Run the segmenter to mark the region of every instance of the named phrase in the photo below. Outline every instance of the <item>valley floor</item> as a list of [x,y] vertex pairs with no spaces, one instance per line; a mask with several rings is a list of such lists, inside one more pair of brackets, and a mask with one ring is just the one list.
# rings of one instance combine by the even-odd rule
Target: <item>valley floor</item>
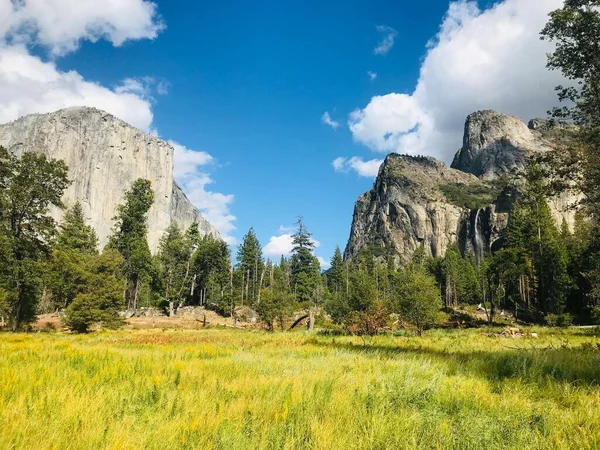
[[509,339],[495,336],[498,330],[429,331],[423,338],[386,335],[368,338],[310,335],[303,332],[270,334],[258,331],[212,328],[197,330],[127,330],[84,335],[53,333],[14,334],[0,333],[0,449],[347,449],[600,449],[600,338],[590,330],[534,329],[540,338]]

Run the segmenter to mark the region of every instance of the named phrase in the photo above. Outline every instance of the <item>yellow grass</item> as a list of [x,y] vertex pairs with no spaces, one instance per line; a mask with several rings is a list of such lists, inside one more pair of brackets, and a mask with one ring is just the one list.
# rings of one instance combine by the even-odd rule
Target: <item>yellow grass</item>
[[310,336],[302,332],[271,334],[254,331],[212,329],[204,330],[133,330],[80,336],[59,334],[0,334],[0,449],[412,449],[600,449],[600,339],[582,331],[538,330],[540,339],[503,339],[481,335],[482,331],[431,331],[424,338],[381,336],[365,340],[351,337]]

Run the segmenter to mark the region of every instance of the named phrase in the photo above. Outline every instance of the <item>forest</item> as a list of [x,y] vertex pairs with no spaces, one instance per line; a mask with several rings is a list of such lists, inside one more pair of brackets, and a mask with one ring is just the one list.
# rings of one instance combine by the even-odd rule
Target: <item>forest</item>
[[[297,221],[292,255],[275,262],[264,259],[257,236],[251,228],[233,255],[226,243],[211,237],[201,237],[196,225],[184,230],[174,223],[165,231],[155,255],[149,250],[147,216],[155,198],[150,181],[138,178],[126,193],[113,221],[113,231],[108,244],[100,251],[95,231],[86,222],[80,203],[68,209],[59,225],[50,216],[50,208],[64,208],[61,198],[70,181],[66,163],[29,152],[19,159],[0,148],[0,323],[13,331],[27,327],[40,312],[64,311],[65,326],[84,333],[95,323],[114,328],[122,324],[121,311],[153,306],[172,317],[181,306],[201,306],[230,317],[242,306],[254,309],[268,330],[284,329],[303,315],[312,329],[316,321],[356,334],[374,334],[383,329],[406,326],[419,334],[431,326],[451,323],[459,308],[477,307],[491,324],[500,313],[526,323],[567,326],[573,324],[600,324],[600,90],[600,64],[596,58],[597,40],[587,37],[600,35],[600,15],[591,2],[568,1],[563,8],[553,12],[540,37],[556,43],[556,50],[548,56],[548,69],[561,71],[572,84],[556,87],[560,105],[550,112],[551,124],[564,136],[559,149],[532,159],[525,172],[517,175],[510,187],[518,192],[503,239],[502,248],[481,258],[461,253],[457,246],[451,246],[443,257],[429,258],[424,248],[418,249],[407,264],[386,248],[366,248],[354,259],[345,258],[337,247],[329,270],[323,271],[313,254],[314,242],[302,216]],[[574,229],[567,224],[554,222],[547,200],[566,191],[580,194]],[[460,195],[460,189],[454,188],[447,194]]]

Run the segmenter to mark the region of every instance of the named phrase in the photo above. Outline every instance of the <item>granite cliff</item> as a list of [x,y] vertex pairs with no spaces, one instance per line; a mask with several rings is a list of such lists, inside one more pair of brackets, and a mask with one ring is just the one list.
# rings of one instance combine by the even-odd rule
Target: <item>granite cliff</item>
[[[349,259],[368,246],[377,254],[392,254],[402,261],[407,261],[418,247],[423,246],[430,256],[443,256],[450,244],[458,243],[464,254],[471,253],[479,259],[501,245],[502,233],[508,222],[510,210],[518,194],[519,176],[533,155],[551,150],[556,143],[544,120],[532,120],[527,127],[519,118],[490,111],[480,111],[470,115],[466,121],[462,148],[456,153],[451,168],[433,158],[391,154],[384,160],[372,189],[359,197],[355,207],[350,237],[344,254]],[[564,218],[571,227],[574,219],[573,205],[577,199],[572,193],[549,199],[553,214],[559,225]]]
[[[46,114],[33,114],[0,126],[0,145],[17,156],[29,151],[43,153],[49,157],[64,160],[69,168],[69,177],[72,183],[65,193],[63,200],[67,207],[80,200],[89,223],[97,232],[101,246],[105,245],[111,232],[112,220],[116,213],[116,207],[123,201],[123,194],[137,178],[145,178],[150,180],[155,193],[155,202],[149,212],[148,223],[149,227],[148,238],[150,247],[154,252],[164,231],[172,221],[178,222],[184,229],[194,222],[198,223],[201,234],[219,237],[218,232],[191,203],[173,179],[173,149],[167,142],[137,129],[103,111],[86,107],[73,107]],[[62,218],[63,211],[53,209],[52,214],[57,221]]]

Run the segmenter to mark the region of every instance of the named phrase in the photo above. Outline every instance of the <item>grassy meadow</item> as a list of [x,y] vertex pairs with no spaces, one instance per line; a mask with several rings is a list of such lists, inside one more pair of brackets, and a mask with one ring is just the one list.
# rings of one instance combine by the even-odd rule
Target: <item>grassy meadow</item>
[[540,338],[511,339],[494,337],[495,330],[429,331],[423,338],[386,335],[363,340],[355,337],[309,335],[303,332],[270,334],[262,332],[226,329],[174,330],[129,330],[72,336],[60,333],[0,334],[0,449],[413,449],[600,449],[600,339],[588,330],[537,329]]

